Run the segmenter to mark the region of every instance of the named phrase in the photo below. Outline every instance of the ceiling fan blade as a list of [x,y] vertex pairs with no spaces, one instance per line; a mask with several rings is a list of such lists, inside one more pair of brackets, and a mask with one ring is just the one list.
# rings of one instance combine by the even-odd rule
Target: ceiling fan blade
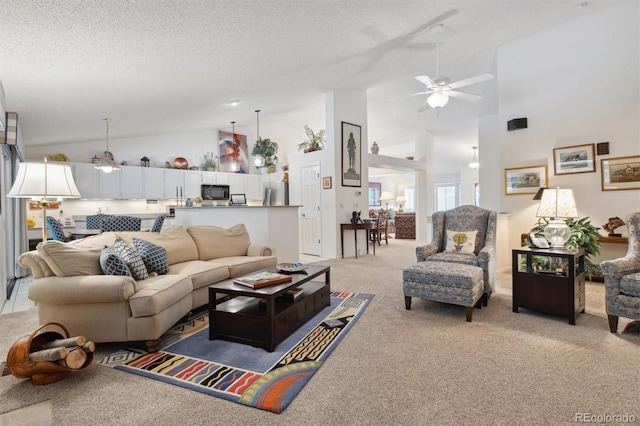
[[424,84],[429,88],[437,87],[437,85],[430,77],[423,75],[421,76],[415,76],[415,79]]
[[483,98],[480,96],[465,93],[451,90],[447,92],[447,95],[451,97],[471,102],[476,102]]
[[410,97],[422,95],[428,95],[432,93],[432,91],[428,90],[429,91],[417,92],[407,96]]
[[490,80],[494,78],[490,73],[485,73],[479,75],[462,80],[453,83],[447,84],[452,89],[454,89],[466,86],[471,85]]

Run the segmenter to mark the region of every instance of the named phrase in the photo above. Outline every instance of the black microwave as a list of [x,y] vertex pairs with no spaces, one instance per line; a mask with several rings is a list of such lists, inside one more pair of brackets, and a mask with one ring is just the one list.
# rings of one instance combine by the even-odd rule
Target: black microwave
[[201,187],[201,197],[205,200],[228,200],[230,192],[229,191],[229,185],[222,185],[203,184]]

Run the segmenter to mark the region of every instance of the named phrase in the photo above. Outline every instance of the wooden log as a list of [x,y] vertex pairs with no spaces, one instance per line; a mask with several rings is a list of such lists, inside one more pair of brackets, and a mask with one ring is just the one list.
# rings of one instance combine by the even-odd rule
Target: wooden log
[[87,341],[82,347],[85,353],[90,353],[95,351],[95,343],[91,341]]
[[29,354],[29,358],[33,361],[55,361],[63,359],[68,355],[68,351],[66,347],[58,347],[54,348],[46,349],[39,351],[33,352]]
[[61,339],[57,339],[52,341],[47,342],[42,345],[42,349],[45,349],[59,347],[66,347],[83,346],[86,342],[86,338],[83,336],[76,336],[78,337],[73,337]]
[[62,360],[58,362],[61,365],[63,365],[71,369],[79,369],[83,367],[87,359],[87,355],[85,351],[80,347],[76,347],[69,351],[66,357]]

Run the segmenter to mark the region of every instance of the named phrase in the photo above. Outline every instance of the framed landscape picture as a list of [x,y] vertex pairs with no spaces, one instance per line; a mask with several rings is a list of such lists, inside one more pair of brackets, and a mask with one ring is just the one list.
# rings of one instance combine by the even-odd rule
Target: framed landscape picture
[[601,159],[601,179],[603,191],[640,189],[640,156],[628,156],[615,158]]
[[342,122],[342,186],[355,187],[361,187],[361,126],[345,122]]
[[584,145],[580,145],[558,148],[553,149],[554,157],[554,169],[555,175],[572,174],[578,173],[595,172],[595,144],[586,144]]
[[541,188],[547,188],[547,165],[537,165],[539,166],[534,166],[514,168],[505,168],[505,194],[508,195],[535,194]]

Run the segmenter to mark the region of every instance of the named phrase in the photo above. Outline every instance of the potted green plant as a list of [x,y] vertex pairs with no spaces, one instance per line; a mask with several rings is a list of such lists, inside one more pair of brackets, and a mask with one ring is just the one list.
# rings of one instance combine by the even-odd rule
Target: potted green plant
[[316,133],[307,125],[304,126],[306,136],[308,139],[298,144],[297,149],[306,153],[324,149],[326,143],[325,134],[325,129],[321,130]]
[[200,167],[205,170],[211,171],[215,171],[217,168],[217,161],[218,157],[212,152],[206,152],[205,154],[200,157]]
[[264,167],[268,168],[270,172],[275,169],[275,165],[277,164],[278,160],[277,154],[278,150],[278,143],[274,142],[267,138],[259,138],[256,142],[253,148],[252,153],[253,156],[260,156],[264,158],[265,162]]
[[[566,223],[571,230],[571,237],[565,244],[565,248],[570,249],[577,249],[582,248],[585,252],[585,270],[587,278],[590,279],[595,275],[600,275],[599,267],[591,261],[591,257],[599,254],[601,243],[597,240],[600,236],[598,227],[593,226],[590,222],[588,217],[577,220],[570,218],[566,219]],[[537,224],[529,231],[540,237],[544,237],[544,228],[548,225],[549,220],[545,218],[540,218]],[[543,262],[548,262],[550,257],[544,256],[534,256],[534,261]],[[546,265],[540,264],[541,269],[549,269],[558,265]],[[529,247],[531,242],[527,240],[524,244]]]

